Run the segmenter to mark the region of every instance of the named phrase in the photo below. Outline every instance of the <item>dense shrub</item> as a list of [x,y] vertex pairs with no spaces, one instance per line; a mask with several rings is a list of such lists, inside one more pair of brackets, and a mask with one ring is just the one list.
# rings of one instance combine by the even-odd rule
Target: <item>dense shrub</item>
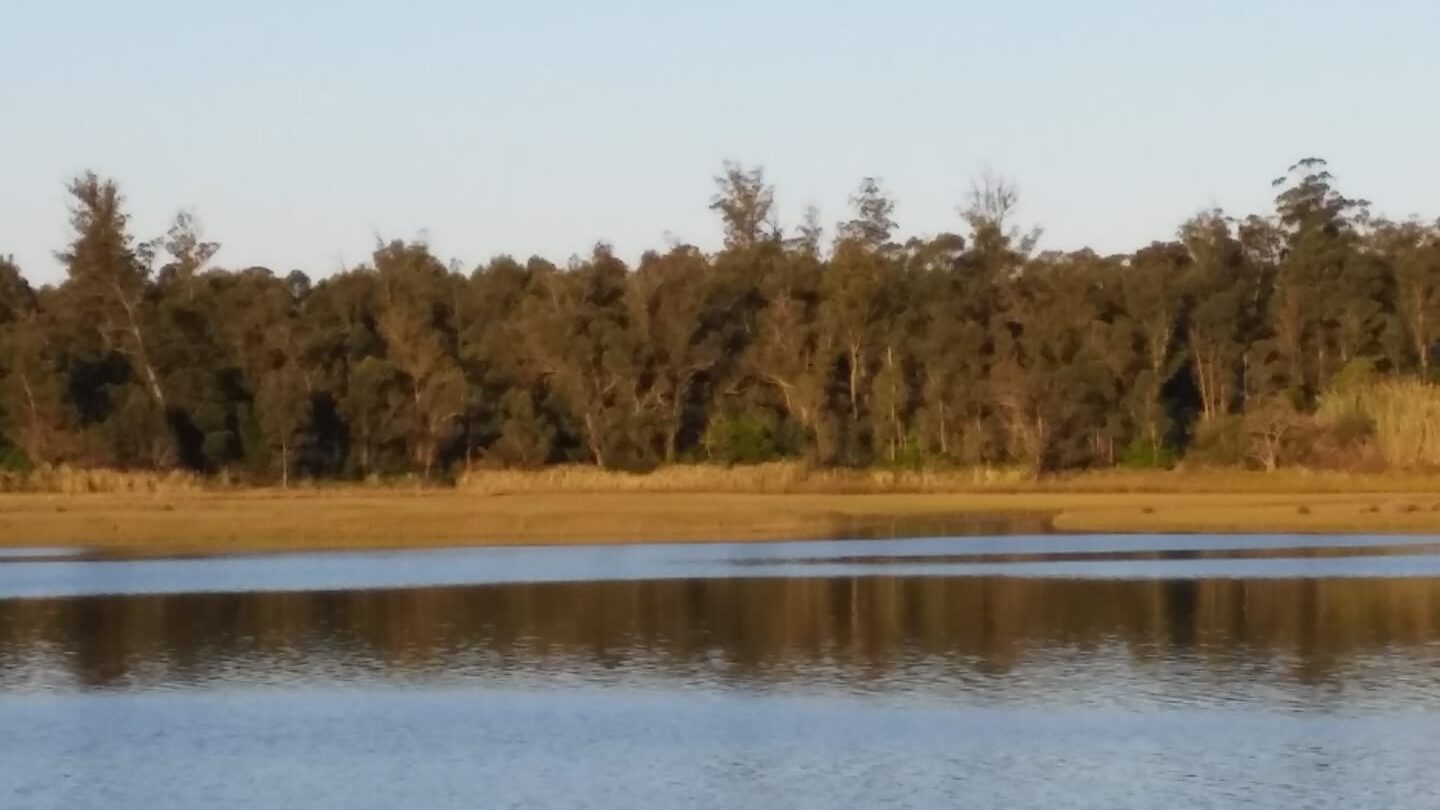
[[1243,417],[1235,415],[1223,415],[1202,423],[1196,427],[1193,439],[1187,451],[1185,459],[1190,465],[1205,467],[1228,467],[1245,465],[1248,453],[1248,445]]
[[712,422],[706,433],[705,444],[712,460],[727,464],[755,464],[775,460],[780,456],[773,428],[766,421],[749,414],[723,416]]
[[31,466],[29,459],[17,448],[0,442],[0,471],[17,473],[29,470]]
[[1128,469],[1137,470],[1170,469],[1175,466],[1176,456],[1174,449],[1165,444],[1155,445],[1144,437],[1136,437],[1124,450],[1119,460],[1119,466]]

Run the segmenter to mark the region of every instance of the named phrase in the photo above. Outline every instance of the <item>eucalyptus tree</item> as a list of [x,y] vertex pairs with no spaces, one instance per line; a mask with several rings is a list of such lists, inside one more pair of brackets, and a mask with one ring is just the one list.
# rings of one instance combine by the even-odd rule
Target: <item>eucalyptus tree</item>
[[183,210],[177,213],[161,244],[172,260],[160,270],[161,282],[170,282],[180,286],[186,299],[193,301],[195,294],[195,280],[219,250],[220,244],[205,239],[201,225],[192,212]]
[[199,295],[213,300],[216,311],[226,313],[216,317],[223,342],[248,406],[226,416],[246,424],[244,457],[253,468],[269,473],[278,469],[282,486],[289,483],[315,400],[326,380],[317,360],[324,353],[316,351],[310,323],[302,317],[308,286],[293,276],[282,280],[266,269],[257,267],[223,276],[226,281]]
[[1272,182],[1277,189],[1276,214],[1285,239],[1285,250],[1277,269],[1274,305],[1270,318],[1276,341],[1286,366],[1288,390],[1298,402],[1307,402],[1326,386],[1330,377],[1347,361],[1368,351],[1380,324],[1381,308],[1369,279],[1361,279],[1358,258],[1359,225],[1366,213],[1368,202],[1343,196],[1335,187],[1335,179],[1322,159],[1308,158],[1293,165],[1286,174]]
[[568,271],[547,274],[538,278],[517,313],[518,324],[526,339],[520,348],[575,423],[590,460],[602,467],[642,467],[655,463],[656,450],[646,438],[648,423],[657,404],[645,382],[639,344],[626,301],[627,267],[603,244],[597,246],[588,260],[576,261]]
[[105,348],[118,350],[128,358],[158,407],[163,411],[167,401],[158,371],[150,360],[147,344],[147,293],[153,249],[148,246],[137,246],[128,230],[129,218],[122,210],[124,200],[114,180],[103,180],[92,172],[73,179],[68,189],[72,198],[71,223],[74,233],[71,244],[57,256],[66,266],[69,286],[86,313],[94,318],[93,323]]
[[1184,322],[1184,342],[1191,377],[1198,395],[1201,419],[1208,423],[1228,414],[1242,395],[1248,345],[1246,327],[1251,320],[1252,308],[1263,304],[1252,289],[1257,277],[1247,262],[1241,242],[1236,239],[1229,222],[1220,211],[1210,211],[1193,218],[1181,227],[1181,240],[1189,255],[1188,270],[1180,281],[1187,306]]
[[972,463],[997,460],[990,435],[991,408],[988,381],[994,346],[990,330],[997,303],[997,288],[992,279],[974,265],[963,236],[944,234],[929,240],[914,240],[907,248],[906,260],[914,289],[913,311],[917,319],[911,337],[918,368],[920,410],[916,417],[928,449],[950,460]]
[[829,417],[829,389],[833,371],[833,335],[820,327],[820,284],[824,269],[814,252],[803,250],[777,256],[761,287],[765,303],[757,315],[752,339],[745,345],[742,359],[745,377],[755,383],[762,400],[772,399],[781,420],[794,425],[805,437],[811,452],[825,460],[838,454],[838,438]]
[[753,247],[764,241],[778,241],[780,231],[775,218],[775,189],[766,181],[763,167],[745,167],[737,162],[726,161],[720,174],[714,178],[716,189],[710,203],[710,209],[717,212],[723,220],[725,245],[729,249],[744,249]]
[[1184,360],[1177,347],[1183,310],[1183,280],[1192,259],[1184,245],[1176,243],[1157,243],[1136,253],[1119,271],[1120,310],[1118,316],[1125,334],[1121,339],[1129,343],[1138,366],[1126,386],[1125,405],[1150,455],[1150,463],[1158,463],[1173,425],[1173,416],[1163,400],[1163,390]]
[[1388,266],[1393,276],[1396,320],[1413,363],[1422,379],[1429,379],[1433,350],[1440,333],[1440,226],[1411,221],[1401,223],[1381,222],[1370,237],[1371,249],[1374,255]]
[[398,372],[386,356],[386,343],[378,331],[376,314],[381,294],[377,274],[367,269],[352,269],[322,279],[302,301],[300,316],[307,326],[306,363],[317,382],[315,387],[331,400],[345,426],[341,468],[361,477],[384,471],[389,463],[388,447],[405,439],[399,411],[405,395]]
[[629,319],[644,366],[643,401],[652,402],[665,463],[674,463],[679,457],[682,436],[687,430],[698,437],[705,421],[703,383],[714,376],[724,356],[726,316],[714,306],[713,282],[706,257],[693,246],[677,246],[664,255],[648,253],[628,280],[625,293]]
[[0,255],[0,452],[10,442],[23,454],[23,463],[37,464],[62,460],[59,444],[67,427],[63,418],[67,411],[64,386],[55,349],[48,337],[49,325],[38,294],[30,286],[11,257]]
[[417,241],[381,244],[369,264],[312,282],[303,272],[213,268],[219,247],[187,211],[156,241],[136,240],[116,183],[86,173],[69,184],[72,236],[62,252],[64,283],[32,290],[11,260],[0,261],[0,444],[6,461],[227,471],[239,465],[259,479],[416,472],[429,477],[457,462],[530,465],[585,461],[612,468],[638,468],[704,457],[729,463],[804,454],[826,463],[1014,463],[1038,470],[1117,463],[1121,456],[1156,463],[1222,435],[1241,442],[1255,465],[1289,463],[1309,435],[1310,410],[1344,367],[1430,378],[1440,316],[1440,228],[1370,219],[1366,202],[1343,196],[1322,160],[1299,161],[1278,183],[1273,213],[1236,219],[1208,210],[1181,226],[1178,238],[1121,256],[1036,251],[1040,231],[1018,228],[1015,185],[992,176],[977,180],[961,213],[969,232],[897,241],[896,204],[876,178],[862,179],[828,246],[813,207],[789,240],[781,237],[773,188],[760,168],[725,164],[710,202],[725,232],[724,248],[710,255],[688,244],[645,253],[633,271],[604,245],[562,268],[536,257],[522,263],[502,256],[465,275]]
[[839,225],[838,232],[840,240],[861,244],[874,251],[885,251],[891,244],[893,233],[897,225],[894,216],[896,204],[892,197],[883,189],[881,179],[874,177],[865,177],[849,200],[853,210],[853,218]]
[[66,266],[67,280],[62,287],[64,316],[61,328],[70,331],[84,367],[72,370],[72,389],[88,400],[81,411],[112,464],[165,467],[177,461],[176,446],[171,436],[170,403],[162,373],[153,356],[154,301],[151,295],[151,267],[156,247],[150,243],[137,243],[129,230],[129,218],[123,209],[124,198],[114,180],[103,180],[92,172],[79,175],[69,185],[72,240],[56,257]]
[[378,287],[375,320],[377,331],[385,343],[386,358],[399,373],[406,396],[402,411],[411,458],[427,480],[431,475],[441,448],[451,436],[450,431],[463,414],[466,400],[466,383],[457,357],[449,288],[452,282],[445,266],[434,257],[426,244],[394,241],[377,249],[373,256]]

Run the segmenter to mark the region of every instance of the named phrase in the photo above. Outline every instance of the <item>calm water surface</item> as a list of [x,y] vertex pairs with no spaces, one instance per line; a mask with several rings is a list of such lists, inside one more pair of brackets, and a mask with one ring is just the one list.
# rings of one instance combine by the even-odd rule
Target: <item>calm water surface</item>
[[0,554],[0,808],[182,810],[197,808],[597,808],[1086,807],[1440,808],[1440,539],[1371,537],[1033,536],[730,545],[478,550],[139,561],[93,559],[48,549]]

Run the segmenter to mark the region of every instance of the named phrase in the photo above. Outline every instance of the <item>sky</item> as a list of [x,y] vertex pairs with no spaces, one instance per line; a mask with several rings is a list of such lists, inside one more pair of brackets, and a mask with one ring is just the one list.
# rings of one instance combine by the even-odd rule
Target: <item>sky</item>
[[35,282],[58,282],[64,271],[52,254],[67,242],[66,180],[87,169],[120,182],[138,238],[162,235],[178,209],[191,210],[221,247],[217,266],[302,269],[317,277],[366,261],[378,239],[425,238],[439,255],[469,267],[500,253],[565,260],[607,240],[627,259],[678,240],[718,248],[721,228],[708,206],[715,174],[727,158],[764,166],[776,186],[781,221],[797,225],[811,203],[829,224],[846,217],[847,198],[863,176],[878,176],[896,199],[902,237],[963,230],[957,212],[974,178],[987,171],[1009,177],[1021,190],[1020,219],[1046,229],[1042,248],[1119,252],[1171,237],[1184,219],[1214,205],[1238,214],[1268,211],[1274,178],[1302,156],[1327,157],[1343,191],[1393,216],[1440,216],[1440,88],[1439,5],[1431,0],[1189,0],[948,0],[729,0],[725,3],[665,0],[394,0],[251,0],[245,3],[87,0],[0,0],[0,245]]

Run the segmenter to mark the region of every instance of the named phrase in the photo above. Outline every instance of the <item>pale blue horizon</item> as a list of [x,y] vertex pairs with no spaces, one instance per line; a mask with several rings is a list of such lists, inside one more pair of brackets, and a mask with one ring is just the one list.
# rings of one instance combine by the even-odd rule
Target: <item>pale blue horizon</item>
[[31,280],[48,283],[64,278],[53,252],[67,241],[65,182],[87,168],[120,181],[138,238],[160,235],[179,208],[191,209],[222,248],[216,266],[300,269],[317,277],[366,260],[377,239],[428,237],[437,254],[470,267],[499,253],[564,260],[606,240],[628,261],[673,239],[718,248],[721,228],[707,207],[714,175],[726,158],[764,166],[775,185],[782,220],[792,227],[813,202],[829,224],[846,216],[846,198],[862,176],[878,175],[897,200],[902,236],[963,230],[956,212],[974,176],[991,168],[1022,188],[1022,219],[1045,228],[1044,248],[1121,252],[1172,236],[1183,219],[1212,206],[1240,214],[1270,210],[1271,180],[1301,156],[1327,157],[1344,190],[1394,217],[1440,215],[1427,186],[1440,177],[1433,78],[1440,75],[1440,5],[1412,0],[1173,3],[1150,0],[856,3],[848,0],[695,4],[631,2],[256,2],[223,7],[158,0],[137,4],[54,0],[0,10],[0,254],[13,254]]

